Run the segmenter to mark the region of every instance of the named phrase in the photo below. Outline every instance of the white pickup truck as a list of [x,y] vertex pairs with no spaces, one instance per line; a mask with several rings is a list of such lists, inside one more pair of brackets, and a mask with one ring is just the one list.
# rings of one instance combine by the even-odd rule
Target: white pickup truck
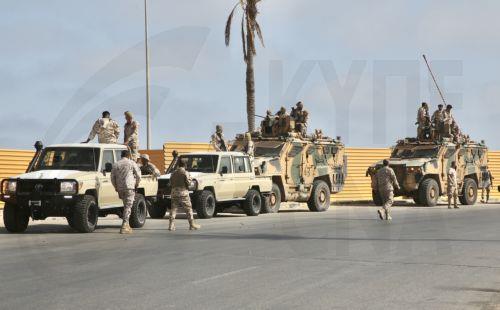
[[[114,144],[65,144],[51,146],[44,148],[40,146],[26,173],[2,181],[0,199],[5,202],[3,215],[5,227],[9,232],[20,233],[27,229],[30,217],[34,220],[43,220],[49,217],[66,217],[69,225],[78,232],[86,233],[93,232],[97,225],[98,217],[113,214],[121,216],[123,211],[123,205],[111,182],[110,172],[113,164],[121,158],[121,151],[126,150],[126,146]],[[147,214],[147,200],[156,201],[158,186],[157,180],[150,176],[143,176],[137,192],[130,219],[130,226],[137,229],[144,225]]]
[[[176,160],[186,162],[192,181],[189,189],[193,207],[200,219],[211,218],[217,214],[224,211],[233,206],[239,206],[249,216],[258,216],[264,204],[268,202],[272,188],[272,178],[256,176],[249,156],[239,152],[209,152],[207,153],[193,153],[179,156]],[[171,203],[170,173],[159,177],[158,196],[158,203],[150,206],[149,213],[152,218],[163,218]],[[176,167],[175,162],[169,172],[172,172]]]

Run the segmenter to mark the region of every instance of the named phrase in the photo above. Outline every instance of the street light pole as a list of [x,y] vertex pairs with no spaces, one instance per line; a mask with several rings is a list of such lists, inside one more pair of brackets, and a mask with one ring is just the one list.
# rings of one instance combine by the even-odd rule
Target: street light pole
[[147,0],[144,0],[144,11],[145,33],[145,58],[146,64],[146,97],[147,131],[147,149],[151,151],[151,119],[150,98],[150,80],[149,59],[149,55],[148,32],[148,25],[147,4]]

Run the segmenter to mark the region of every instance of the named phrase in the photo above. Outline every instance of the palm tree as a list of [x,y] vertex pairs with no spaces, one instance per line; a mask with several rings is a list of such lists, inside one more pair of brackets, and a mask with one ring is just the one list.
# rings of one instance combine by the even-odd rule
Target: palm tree
[[247,111],[248,131],[251,132],[255,131],[255,90],[254,67],[254,56],[256,56],[255,38],[257,35],[261,42],[262,46],[264,46],[264,41],[260,27],[256,19],[258,14],[257,5],[261,0],[239,0],[232,10],[226,22],[225,37],[226,46],[228,46],[230,42],[231,28],[232,19],[237,8],[241,8],[242,12],[241,29],[241,36],[243,48],[243,57],[246,64],[246,81],[247,103]]

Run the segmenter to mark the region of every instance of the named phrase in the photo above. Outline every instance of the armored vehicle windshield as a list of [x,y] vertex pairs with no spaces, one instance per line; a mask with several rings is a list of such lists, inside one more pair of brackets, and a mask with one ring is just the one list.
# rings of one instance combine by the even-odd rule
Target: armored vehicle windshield
[[100,150],[95,148],[67,147],[58,147],[54,148],[48,148],[44,149],[33,171],[48,170],[67,170],[90,171],[97,171],[99,163]]
[[256,143],[255,148],[255,156],[258,157],[279,157],[282,150],[284,146],[284,142],[266,141],[260,141]]
[[437,158],[439,151],[439,147],[435,146],[430,147],[411,147],[395,148],[392,153],[391,158],[409,159],[420,158]]

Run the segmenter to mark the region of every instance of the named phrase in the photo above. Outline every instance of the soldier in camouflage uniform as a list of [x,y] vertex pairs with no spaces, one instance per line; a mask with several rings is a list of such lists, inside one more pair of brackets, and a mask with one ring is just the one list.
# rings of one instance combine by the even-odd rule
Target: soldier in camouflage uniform
[[399,190],[400,187],[393,169],[389,167],[389,161],[384,159],[383,166],[377,173],[373,181],[372,186],[375,191],[378,191],[383,203],[383,210],[377,210],[378,214],[381,220],[392,220],[391,214],[391,208],[393,204],[394,196],[394,189]]
[[245,145],[243,151],[245,153],[248,155],[249,155],[251,161],[253,161],[254,156],[254,152],[255,148],[254,143],[252,140],[252,138],[251,133],[246,133],[245,136],[244,141]]
[[443,131],[444,109],[443,111],[443,107],[444,108],[443,104],[439,104],[438,106],[438,110],[436,110],[433,114],[431,119],[434,129],[437,134],[435,137],[436,140],[439,140]]
[[161,174],[159,170],[155,165],[150,162],[150,158],[148,154],[142,154],[140,157],[141,161],[141,165],[140,169],[142,175],[151,175],[157,178],[161,176]]
[[138,152],[139,144],[139,123],[134,120],[134,116],[130,111],[125,112],[126,123],[124,127],[124,144],[130,148],[131,154],[131,159],[136,162],[139,157],[139,150]]
[[307,130],[309,113],[305,110],[302,102],[298,102],[295,109],[292,109],[292,112],[290,116],[294,119],[295,123],[295,127],[296,131],[300,133],[305,137],[307,133]]
[[97,134],[98,137],[98,143],[105,144],[116,144],[119,138],[120,130],[118,123],[110,118],[110,114],[107,110],[102,113],[102,118],[100,118],[95,122],[89,135],[87,140],[82,143],[88,143],[94,139]]
[[[491,172],[487,166],[483,179],[484,184],[482,188],[481,202],[483,203],[487,203],[489,202],[491,187],[492,189],[494,177],[492,176]],[[486,201],[485,198],[485,191],[486,193]]]
[[451,203],[452,198],[453,198],[454,204],[454,208],[458,209],[459,208],[457,203],[458,195],[458,193],[457,170],[456,172],[457,167],[456,162],[452,162],[451,166],[447,174],[447,186],[448,204],[448,208],[452,210]]
[[129,221],[131,211],[135,198],[135,192],[141,180],[141,173],[136,163],[129,159],[131,153],[127,150],[122,152],[120,160],[114,164],[111,174],[111,180],[115,189],[118,193],[124,204],[123,217],[123,222],[120,234],[128,234],[132,233],[132,229],[130,228]]
[[430,121],[428,104],[425,102],[423,102],[417,113],[417,120],[416,124],[418,125],[417,130],[417,136],[419,140],[424,140],[425,136],[425,130],[429,125],[429,121]]
[[227,146],[226,142],[224,138],[223,129],[221,125],[216,125],[216,132],[212,135],[211,140],[211,144],[215,150],[215,151],[220,152],[226,152],[227,150]]
[[443,135],[446,137],[451,137],[452,133],[452,127],[454,122],[454,118],[452,112],[452,108],[454,108],[450,105],[447,105],[446,109],[443,114]]
[[190,177],[188,172],[186,170],[186,163],[181,160],[178,164],[178,168],[172,173],[170,181],[172,189],[171,196],[171,207],[170,214],[169,231],[175,231],[175,220],[178,208],[182,207],[186,212],[188,219],[190,230],[197,230],[202,227],[194,222],[192,206],[191,201],[189,194]]

